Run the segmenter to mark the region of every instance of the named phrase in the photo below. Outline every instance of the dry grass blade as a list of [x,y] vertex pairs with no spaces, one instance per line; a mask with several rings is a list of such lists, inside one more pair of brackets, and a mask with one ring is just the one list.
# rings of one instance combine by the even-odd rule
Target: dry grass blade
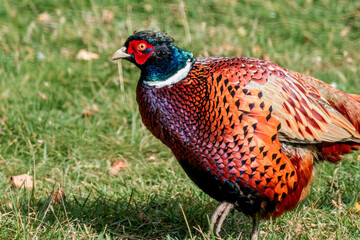
[[187,43],[190,43],[192,38],[191,37],[189,25],[187,18],[185,7],[185,2],[184,4],[183,0],[179,0],[179,9],[181,16],[183,24],[185,30]]

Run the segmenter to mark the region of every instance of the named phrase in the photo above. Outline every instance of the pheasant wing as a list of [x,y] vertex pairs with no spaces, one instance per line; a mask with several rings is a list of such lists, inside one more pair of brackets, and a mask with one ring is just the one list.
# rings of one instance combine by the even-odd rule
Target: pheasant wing
[[334,142],[345,141],[352,141],[359,142],[360,135],[349,121],[322,96],[321,92],[299,75],[294,72],[290,72],[276,65],[270,67],[273,73],[267,78],[266,84],[261,84],[256,81],[252,81],[246,86],[256,88],[262,91],[263,95],[262,99],[266,102],[272,103],[273,113],[281,122],[281,127],[279,131],[279,140],[282,141],[304,143]]

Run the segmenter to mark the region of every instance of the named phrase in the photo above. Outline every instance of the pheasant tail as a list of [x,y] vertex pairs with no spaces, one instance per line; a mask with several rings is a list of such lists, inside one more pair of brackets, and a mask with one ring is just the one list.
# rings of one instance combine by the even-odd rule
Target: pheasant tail
[[[330,104],[334,108],[342,114],[354,127],[359,134],[360,132],[360,95],[352,94],[348,94],[341,91],[329,85],[314,78],[308,76],[304,76],[304,79],[308,80],[310,84],[314,86],[320,91],[322,95]],[[360,148],[360,143],[356,142],[335,143],[325,142],[320,145],[320,153],[321,158],[330,162],[338,162],[342,160],[341,155],[350,153],[352,150],[356,150]]]

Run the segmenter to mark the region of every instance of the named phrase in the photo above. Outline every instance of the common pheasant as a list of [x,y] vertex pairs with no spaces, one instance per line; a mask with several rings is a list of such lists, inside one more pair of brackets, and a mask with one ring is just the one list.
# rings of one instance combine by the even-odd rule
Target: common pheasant
[[174,45],[174,40],[164,33],[151,31],[138,31],[128,38],[123,47],[114,53],[111,60],[125,59],[135,64],[141,71],[136,93],[142,120],[146,127],[171,150],[189,177],[207,194],[221,203],[212,216],[210,232],[217,224],[215,232],[218,236],[225,218],[231,210],[236,209],[253,218],[252,238],[257,239],[259,220],[279,216],[285,211],[293,209],[299,201],[305,198],[315,173],[312,163],[319,161],[340,162],[342,155],[360,147],[360,96],[344,93],[315,78],[286,69],[268,61],[251,58],[218,57],[194,58],[192,53],[183,50]]

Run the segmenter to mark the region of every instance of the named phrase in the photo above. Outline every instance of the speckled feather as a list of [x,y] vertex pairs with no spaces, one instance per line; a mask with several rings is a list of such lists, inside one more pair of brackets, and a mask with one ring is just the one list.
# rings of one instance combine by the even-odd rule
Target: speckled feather
[[[360,109],[359,96],[344,93],[314,78],[285,69],[271,62],[250,58],[224,58],[218,57],[193,59],[191,54],[172,45],[173,40],[160,33],[145,32],[136,34],[126,42],[125,47],[129,47],[131,41],[144,39],[155,45],[154,50],[160,44],[167,44],[167,59],[161,59],[157,53],[152,53],[144,65],[139,65],[142,73],[137,89],[137,100],[142,118],[146,127],[172,151],[190,178],[205,192],[220,202],[225,201],[234,204],[235,208],[249,215],[261,218],[275,217],[292,208],[301,200],[305,198],[315,173],[313,166],[314,161],[324,160],[334,162],[340,161],[342,155],[360,147]],[[170,76],[183,67],[191,57],[193,65],[187,77],[170,86],[158,88],[147,85],[146,81],[159,81],[161,75]],[[182,56],[177,64],[173,57]],[[128,59],[136,64],[133,55]],[[168,59],[169,68],[164,66]]]
[[[147,86],[140,82],[137,89],[137,97],[143,122],[152,133],[171,149],[191,179],[208,194],[219,201],[226,201],[234,203],[238,209],[249,215],[257,213],[263,218],[280,215],[283,211],[292,209],[300,199],[305,197],[307,186],[311,180],[313,168],[313,159],[321,146],[305,149],[290,145],[282,145],[279,140],[279,133],[288,134],[289,142],[313,141],[319,134],[311,131],[331,132],[329,125],[334,117],[339,127],[347,131],[346,139],[350,140],[352,135],[359,136],[346,117],[330,115],[337,110],[325,105],[327,99],[321,98],[321,93],[308,83],[311,79],[286,70],[272,63],[250,58],[198,58],[195,63],[188,77],[170,88],[165,87],[158,89]],[[270,79],[283,80],[291,86],[289,90],[285,84],[281,84],[272,92],[261,91],[262,87],[267,85]],[[299,100],[293,104],[290,100],[284,102],[275,114],[271,99],[281,101],[283,95]],[[289,124],[282,127],[281,122],[285,122],[295,119],[295,126]],[[305,135],[300,126],[307,126],[310,130]],[[291,110],[304,115],[299,118],[291,114]],[[299,99],[297,94],[299,89],[305,99]],[[298,110],[296,106],[306,108],[306,110]],[[288,94],[292,89],[296,94]],[[320,108],[321,112],[315,113]]]

